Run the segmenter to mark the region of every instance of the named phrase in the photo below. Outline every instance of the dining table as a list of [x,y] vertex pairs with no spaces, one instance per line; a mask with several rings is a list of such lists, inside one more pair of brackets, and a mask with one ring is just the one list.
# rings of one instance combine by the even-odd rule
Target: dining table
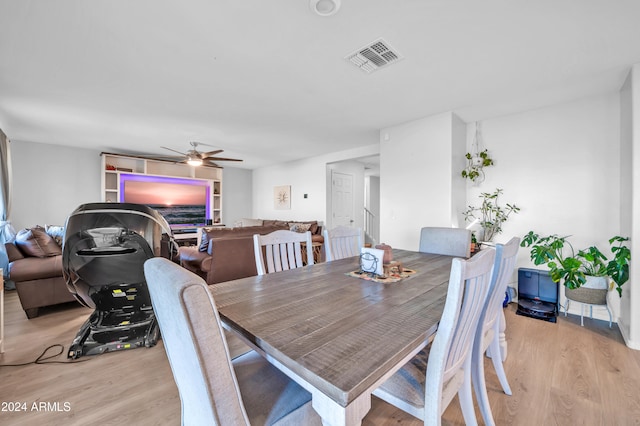
[[371,393],[428,344],[434,338],[444,306],[453,257],[394,249],[393,259],[402,264],[406,277],[393,282],[358,274],[360,267],[359,256],[311,265],[295,269],[220,283],[209,286],[224,326],[237,334],[271,363],[312,394],[313,407],[326,426],[359,425],[371,406]]

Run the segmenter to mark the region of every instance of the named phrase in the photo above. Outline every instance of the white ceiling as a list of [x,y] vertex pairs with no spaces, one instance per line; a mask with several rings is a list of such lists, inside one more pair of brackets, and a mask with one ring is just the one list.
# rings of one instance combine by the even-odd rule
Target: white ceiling
[[[159,146],[185,151],[193,139],[225,150],[224,156],[245,158],[244,167],[254,167],[377,143],[380,128],[450,110],[458,113],[467,122],[616,90],[622,83],[631,64],[640,63],[640,1],[634,0],[437,0],[343,0],[341,10],[332,17],[321,17],[310,12],[308,1],[220,0],[0,0],[0,126],[12,140],[89,147],[112,152],[168,153]],[[381,36],[405,57],[399,62],[368,75],[344,59],[346,55]]]

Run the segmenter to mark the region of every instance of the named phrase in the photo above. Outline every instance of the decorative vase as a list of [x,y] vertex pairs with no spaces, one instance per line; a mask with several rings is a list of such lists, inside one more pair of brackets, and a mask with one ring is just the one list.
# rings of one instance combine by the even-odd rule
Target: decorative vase
[[383,262],[383,263],[387,264],[391,262],[393,260],[392,247],[383,243],[382,244],[376,245],[374,248],[379,249],[384,251]]

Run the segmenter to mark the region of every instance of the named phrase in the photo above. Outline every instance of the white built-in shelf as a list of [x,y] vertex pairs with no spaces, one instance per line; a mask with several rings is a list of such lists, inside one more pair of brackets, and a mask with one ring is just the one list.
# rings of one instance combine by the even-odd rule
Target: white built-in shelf
[[222,169],[217,167],[203,166],[194,167],[183,163],[176,163],[171,161],[146,158],[138,156],[102,152],[102,202],[118,202],[120,198],[120,173],[131,173],[145,175],[164,176],[208,180],[210,184],[211,191],[210,198],[212,220],[214,224],[222,224]]

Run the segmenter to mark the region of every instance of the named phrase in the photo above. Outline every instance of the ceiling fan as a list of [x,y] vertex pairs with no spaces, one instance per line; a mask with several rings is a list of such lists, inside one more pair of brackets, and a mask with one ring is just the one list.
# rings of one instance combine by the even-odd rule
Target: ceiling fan
[[161,147],[161,148],[180,154],[180,157],[167,157],[179,162],[186,163],[192,166],[200,166],[204,164],[215,167],[221,167],[214,161],[234,161],[238,162],[244,160],[230,158],[218,157],[217,154],[223,153],[223,150],[215,150],[207,152],[201,152],[197,150],[198,145],[207,145],[196,142],[189,142],[192,148],[185,153],[166,147]]

